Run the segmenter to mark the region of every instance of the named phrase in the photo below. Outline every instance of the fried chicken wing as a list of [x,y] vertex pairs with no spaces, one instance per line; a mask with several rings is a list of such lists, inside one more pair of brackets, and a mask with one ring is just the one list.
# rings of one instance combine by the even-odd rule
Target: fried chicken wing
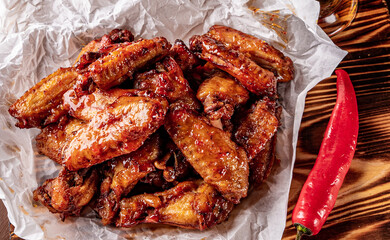
[[251,160],[263,149],[265,144],[270,140],[275,133],[279,124],[279,122],[275,114],[275,102],[267,98],[262,99],[264,100],[260,100],[255,104],[253,105],[248,115],[242,120],[234,134],[235,139],[237,143],[244,147],[248,157]]
[[14,104],[10,106],[9,111],[10,115],[14,117],[18,120],[15,126],[22,128],[41,127],[57,120],[61,115],[65,114],[62,108],[62,100],[63,94],[73,86],[79,78],[84,78],[76,72],[74,68],[60,68],[54,73],[43,79],[21,96]]
[[248,177],[249,173],[248,164],[248,160],[243,149],[239,147],[230,139],[229,134],[221,130],[210,125],[207,120],[199,116],[194,111],[183,109],[178,109],[168,113],[164,125],[167,131],[175,143],[185,156],[187,160],[206,182],[216,188],[225,198],[234,203],[238,203],[242,197],[246,197],[248,188]]
[[152,64],[169,54],[170,44],[164,37],[157,37],[152,39],[142,39],[129,45],[122,47],[116,49],[106,56],[100,58],[88,66],[88,74],[100,89],[106,90],[123,82],[123,76],[127,75],[132,76],[134,72],[148,64]]
[[158,134],[155,133],[149,138],[145,142],[139,149],[129,154],[118,157],[107,163],[107,168],[104,172],[105,177],[100,188],[100,194],[97,203],[96,209],[99,215],[102,219],[102,223],[105,225],[112,223],[113,219],[116,215],[119,208],[119,202],[124,195],[128,194],[138,181],[143,178],[149,173],[155,170],[154,163],[156,161],[161,157],[161,140]]
[[64,168],[60,172],[58,177],[52,179],[46,180],[44,184],[34,191],[34,200],[40,202],[48,208],[53,213],[60,213],[62,219],[70,215],[78,216],[84,206],[86,206],[91,200],[97,191],[98,179],[98,175],[96,169],[84,169],[77,172],[71,172]]
[[85,124],[85,122],[81,120],[65,116],[57,123],[51,124],[42,129],[41,133],[36,137],[36,145],[40,153],[45,155],[59,164],[62,164],[62,150],[66,143],[67,142],[72,140],[78,130],[82,128]]
[[135,39],[134,38],[133,34],[128,30],[118,29],[113,29],[110,33],[103,35],[101,38],[93,40],[83,47],[76,60],[74,64],[75,68],[80,61],[83,55],[89,52],[98,52],[99,50],[100,49],[112,44],[117,43],[127,42],[131,42]]
[[157,63],[157,69],[149,71],[145,73],[137,74],[136,77],[134,87],[137,89],[152,91],[158,95],[166,98],[170,104],[183,104],[192,109],[200,109],[200,104],[196,98],[195,94],[184,77],[182,71],[179,66],[176,62],[172,57],[166,57],[161,63]]
[[130,227],[142,223],[162,223],[186,228],[204,230],[227,219],[228,215],[231,211],[234,204],[226,200],[210,185],[201,181],[185,181],[166,191],[153,194],[145,194],[137,195],[127,199],[123,199],[120,203],[120,210],[119,217],[116,223],[117,227]]
[[204,107],[204,111],[211,120],[226,119],[230,119],[234,112],[234,108],[239,105],[244,104],[248,101],[249,97],[248,91],[227,74],[223,74],[225,73],[218,71],[203,82],[200,86],[197,93],[197,98],[202,102]]
[[208,31],[207,35],[216,40],[221,42],[229,48],[237,50],[243,53],[248,54],[251,58],[253,60],[261,66],[265,67],[270,70],[275,72],[278,77],[278,81],[285,82],[292,80],[294,76],[294,67],[291,59],[264,41],[253,36],[234,29],[226,26],[214,25]]
[[182,40],[178,39],[177,39],[174,44],[170,50],[170,56],[174,58],[174,59],[178,64],[182,70],[184,72],[192,69],[201,64],[201,60],[193,53],[192,53]]
[[75,135],[73,139],[67,142],[62,151],[63,164],[70,170],[76,170],[97,164],[118,156],[132,152],[139,148],[147,138],[163,124],[164,118],[168,107],[168,103],[165,99],[159,98],[153,98],[145,96],[145,92],[137,90],[114,89],[107,91],[102,91],[98,89],[93,94],[85,95],[78,99],[72,99],[67,102],[67,106],[71,115],[87,122]]
[[260,186],[263,181],[266,180],[270,173],[276,156],[275,155],[275,154],[276,132],[275,134],[270,140],[266,142],[263,149],[251,160],[249,164],[250,168],[250,172],[249,179],[250,184],[256,187]]
[[211,63],[218,68],[228,73],[234,77],[249,91],[258,95],[264,95],[271,96],[275,95],[276,89],[276,79],[273,73],[259,66],[253,61],[238,51],[227,47],[222,43],[217,41],[206,35],[198,36],[200,35],[195,35],[190,40],[190,49],[196,53],[201,58]]

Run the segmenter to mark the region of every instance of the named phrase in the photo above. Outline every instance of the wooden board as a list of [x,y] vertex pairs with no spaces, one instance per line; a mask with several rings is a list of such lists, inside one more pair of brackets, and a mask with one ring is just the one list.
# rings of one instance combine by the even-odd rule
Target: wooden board
[[[331,38],[337,45],[349,53],[339,66],[349,73],[357,95],[360,125],[357,149],[349,172],[341,189],[335,206],[319,235],[309,238],[313,240],[328,239],[390,239],[390,147],[388,143],[390,139],[390,23],[389,12],[385,1],[375,0],[373,1],[359,1],[357,16],[351,26],[341,33]],[[308,93],[297,148],[297,157],[290,194],[287,221],[283,240],[294,239],[296,231],[291,222],[291,215],[302,186],[315,162],[326,126],[336,99],[336,75],[323,81]]]

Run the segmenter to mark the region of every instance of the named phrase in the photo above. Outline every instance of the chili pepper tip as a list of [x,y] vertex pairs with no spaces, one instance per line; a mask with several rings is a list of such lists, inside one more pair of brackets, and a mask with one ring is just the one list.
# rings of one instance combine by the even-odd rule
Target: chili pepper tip
[[312,235],[312,234],[311,230],[302,225],[298,223],[295,223],[294,226],[296,227],[297,231],[297,235],[295,240],[300,240],[303,235],[308,235],[308,236]]

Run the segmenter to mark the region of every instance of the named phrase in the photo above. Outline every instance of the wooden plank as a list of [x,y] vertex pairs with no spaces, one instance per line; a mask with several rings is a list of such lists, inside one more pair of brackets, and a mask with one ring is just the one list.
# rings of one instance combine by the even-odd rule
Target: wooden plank
[[2,201],[0,201],[0,239],[4,240],[6,239],[10,239],[10,226],[7,215],[7,211]]
[[[374,0],[376,1],[359,1],[359,11],[353,24],[347,30],[332,38],[339,46],[350,52],[339,66],[350,74],[357,96],[359,112],[360,125],[357,149],[349,172],[341,189],[335,206],[319,235],[309,238],[313,240],[326,239],[390,239],[390,163],[390,149],[387,144],[390,139],[390,22],[388,10],[384,1]],[[283,239],[294,239],[296,232],[291,222],[291,214],[299,195],[301,188],[314,164],[327,124],[336,99],[336,75],[323,81],[308,93],[297,148],[297,157],[290,194],[286,228]]]

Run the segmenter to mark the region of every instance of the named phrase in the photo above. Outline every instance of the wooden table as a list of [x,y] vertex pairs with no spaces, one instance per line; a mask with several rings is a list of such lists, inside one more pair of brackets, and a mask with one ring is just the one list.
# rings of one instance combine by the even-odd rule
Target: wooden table
[[[357,150],[349,172],[341,189],[334,209],[320,233],[310,239],[349,239],[361,239],[380,240],[390,239],[390,147],[389,143],[390,139],[390,21],[388,9],[384,0],[360,0],[357,15],[352,25],[341,33],[332,38],[336,44],[349,53],[339,67],[345,69],[350,75],[356,91],[359,108],[360,127]],[[307,94],[306,106],[302,121],[297,149],[297,156],[290,194],[287,221],[283,239],[294,239],[296,232],[291,223],[291,214],[302,186],[316,158],[326,126],[336,99],[336,77],[332,76],[319,84]],[[10,239],[9,223],[2,202],[0,202],[0,239]]]
[[[390,143],[390,90],[390,20],[388,8],[385,1],[379,0],[359,0],[358,13],[352,25],[332,39],[337,45],[349,53],[339,66],[350,74],[357,96],[360,125],[357,149],[349,172],[341,189],[335,206],[319,235],[309,238],[313,240],[327,239],[353,239],[390,240]],[[290,194],[287,220],[283,240],[295,239],[296,231],[291,222],[291,215],[303,184],[313,166],[332,110],[336,99],[336,75],[323,81],[308,93],[298,141],[297,154]]]

